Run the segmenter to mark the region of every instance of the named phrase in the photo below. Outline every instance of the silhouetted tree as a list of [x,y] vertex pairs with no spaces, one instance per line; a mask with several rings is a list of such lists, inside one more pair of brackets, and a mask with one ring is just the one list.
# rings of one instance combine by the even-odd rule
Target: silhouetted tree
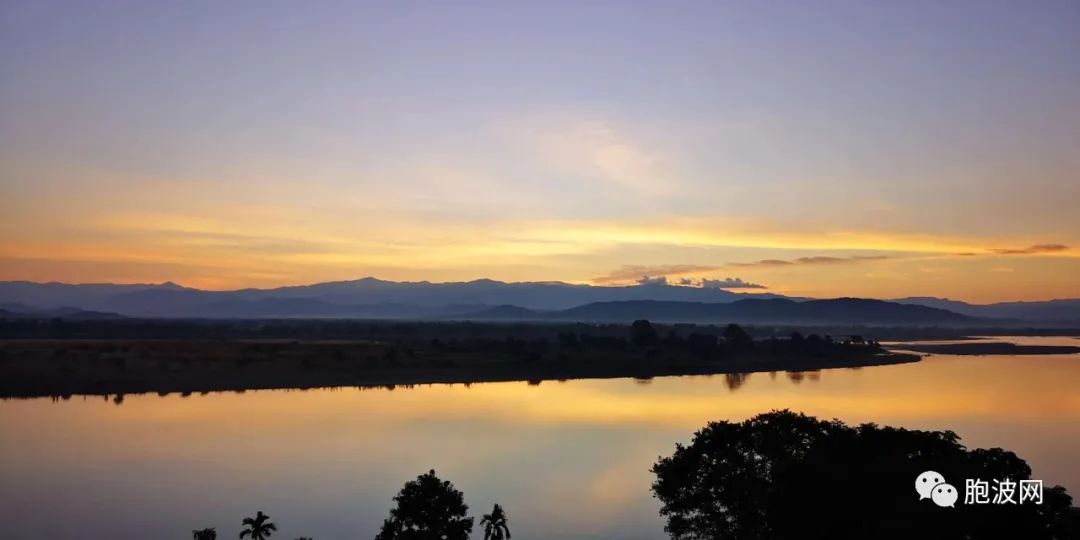
[[192,530],[193,540],[216,540],[217,536],[215,528],[206,528],[199,530]]
[[462,493],[454,488],[450,482],[440,480],[432,469],[429,473],[418,476],[416,480],[407,482],[402,489],[393,499],[398,505],[390,511],[390,516],[384,522],[376,540],[467,540],[473,528],[473,518],[467,516],[468,507],[464,502]]
[[752,348],[753,344],[753,338],[743,329],[738,325],[733,323],[727,325],[723,333],[724,338],[731,348],[735,350],[743,350]]
[[659,460],[651,470],[657,475],[652,489],[663,505],[660,513],[667,518],[666,531],[676,540],[896,539],[919,540],[1020,538],[1036,540],[1076,538],[1080,513],[1062,487],[1048,488],[1044,493],[1044,504],[966,505],[959,501],[954,508],[940,508],[929,500],[921,500],[914,490],[915,477],[929,469],[940,473],[962,492],[966,478],[1029,480],[1031,469],[1016,455],[1001,449],[967,451],[953,432],[915,431],[866,424],[852,428],[838,421],[824,421],[788,411],[773,411],[740,423],[714,422],[697,432],[690,446],[677,445],[674,455]]
[[577,334],[572,332],[570,333],[558,333],[558,339],[560,347],[567,348],[575,348],[579,347],[580,342]]
[[655,329],[648,320],[634,320],[631,326],[631,340],[632,344],[638,347],[644,347],[652,345],[657,341],[657,333]]
[[249,536],[253,540],[265,540],[271,536],[273,532],[277,530],[276,525],[269,521],[269,516],[265,514],[260,510],[255,518],[244,518],[242,522],[244,529],[239,533],[239,538],[243,539]]
[[805,341],[804,337],[801,333],[796,331],[791,333],[789,338],[791,346],[798,349],[802,347]]
[[508,520],[504,511],[500,505],[495,503],[492,513],[483,515],[480,523],[484,528],[484,540],[510,540],[511,536],[508,526]]
[[703,359],[711,359],[717,349],[717,336],[712,334],[704,334],[694,332],[689,335],[687,339],[687,346],[690,352]]

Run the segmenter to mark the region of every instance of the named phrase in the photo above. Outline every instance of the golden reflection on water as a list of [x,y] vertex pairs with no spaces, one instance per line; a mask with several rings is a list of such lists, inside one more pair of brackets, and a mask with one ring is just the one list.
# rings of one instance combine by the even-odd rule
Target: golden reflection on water
[[276,518],[284,538],[307,534],[320,538],[372,536],[391,505],[389,500],[404,481],[432,467],[464,491],[475,515],[488,510],[492,501],[504,504],[522,537],[663,538],[662,524],[649,491],[649,465],[710,420],[739,420],[770,409],[787,408],[851,423],[870,422],[923,429],[954,429],[969,447],[1001,446],[1015,451],[1032,465],[1036,477],[1080,493],[1080,468],[1071,457],[1080,454],[1080,355],[1054,356],[927,357],[922,363],[802,374],[755,373],[742,380],[723,376],[545,382],[538,386],[508,383],[359,390],[272,391],[183,396],[129,395],[120,406],[100,398],[0,402],[0,500],[0,517],[18,537],[182,537],[194,527],[215,526],[228,538],[239,519],[260,507]]

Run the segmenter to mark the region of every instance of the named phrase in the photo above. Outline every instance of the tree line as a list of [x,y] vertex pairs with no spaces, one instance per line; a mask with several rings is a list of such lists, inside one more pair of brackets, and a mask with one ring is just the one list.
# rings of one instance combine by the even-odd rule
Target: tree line
[[[468,540],[474,528],[474,518],[468,515],[469,507],[464,501],[463,493],[455,488],[451,482],[439,479],[433,469],[406,483],[393,500],[397,503],[383,523],[374,540]],[[484,540],[511,540],[509,520],[503,508],[497,502],[490,513],[482,515],[480,522]],[[255,517],[243,518],[239,539],[269,540],[277,530],[276,524],[270,521],[269,516],[260,510]],[[193,540],[218,540],[216,527],[192,530]],[[300,537],[295,540],[313,540],[308,537]]]
[[[961,487],[966,478],[1030,480],[1032,471],[1025,461],[1012,452],[1000,448],[967,450],[952,431],[922,431],[867,424],[850,426],[838,420],[823,420],[784,409],[761,414],[741,422],[715,421],[696,432],[689,445],[677,444],[673,455],[662,457],[650,468],[656,478],[650,489],[661,504],[660,514],[666,519],[665,530],[673,540],[858,540],[868,539],[925,540],[1068,540],[1080,538],[1080,508],[1072,506],[1072,498],[1061,486],[1049,486],[1039,504],[989,505],[961,503],[945,509],[918,495],[913,487],[923,471],[934,471]],[[432,470],[406,483],[394,499],[395,504],[374,540],[467,540],[475,527],[462,493]],[[501,506],[497,504],[479,521],[485,540],[510,540],[509,519]],[[277,528],[262,511],[242,521],[241,539],[269,540]],[[193,540],[217,540],[216,530],[212,528],[193,531]]]

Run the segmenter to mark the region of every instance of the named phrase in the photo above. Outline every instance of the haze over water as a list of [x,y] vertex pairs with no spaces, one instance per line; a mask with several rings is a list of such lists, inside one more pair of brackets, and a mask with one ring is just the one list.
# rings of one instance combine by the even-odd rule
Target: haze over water
[[[792,374],[756,373],[743,380],[721,376],[567,381],[563,383],[508,383],[359,390],[266,391],[183,396],[128,395],[120,405],[101,398],[13,400],[0,402],[0,512],[7,538],[64,537],[186,538],[192,528],[215,526],[225,539],[239,531],[239,520],[260,508],[273,516],[284,539],[304,535],[322,539],[374,536],[403,482],[431,468],[462,490],[475,516],[497,501],[508,510],[514,535],[523,538],[663,539],[663,524],[649,490],[651,464],[710,420],[740,420],[775,408],[789,408],[817,416],[919,429],[953,429],[968,447],[1005,447],[1028,461],[1035,477],[1080,492],[1080,396],[1074,389],[1080,377],[1080,355],[968,357],[941,355],[913,364]],[[1008,338],[1022,344],[1076,344],[1075,338]],[[912,486],[878,486],[868,479],[866,497]]]

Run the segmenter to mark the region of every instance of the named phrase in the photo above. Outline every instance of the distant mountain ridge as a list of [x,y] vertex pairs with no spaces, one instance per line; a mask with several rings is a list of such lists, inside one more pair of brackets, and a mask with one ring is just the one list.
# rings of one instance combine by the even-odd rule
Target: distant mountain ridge
[[47,309],[37,309],[17,302],[0,303],[0,317],[7,318],[57,318],[86,320],[91,319],[113,319],[124,318],[123,316],[115,313],[87,310],[71,307],[66,307]]
[[[129,316],[176,317],[293,317],[297,316],[332,317],[425,317],[463,311],[460,306],[470,306],[474,309],[506,304],[520,305],[528,309],[554,310],[565,309],[592,302],[646,300],[727,302],[753,296],[717,289],[663,285],[648,285],[613,287],[569,284],[560,282],[532,282],[510,283],[484,279],[466,282],[436,283],[426,282],[393,282],[370,278],[267,289],[244,289],[229,291],[207,291],[179,286],[173,283],[133,285],[37,283],[29,282],[0,282],[0,303],[21,303],[37,309],[77,306],[82,309],[114,312]],[[766,293],[762,297],[775,298],[780,296]]]
[[[550,312],[564,312],[562,316],[607,317],[603,311],[654,312],[657,319],[686,320],[727,316],[754,318],[769,311],[800,319],[817,309],[819,317],[826,315],[814,302],[826,301],[786,297],[770,293],[750,294],[721,289],[659,284],[627,286],[602,286],[549,282],[509,283],[487,279],[446,283],[389,281],[371,278],[262,289],[253,288],[225,291],[205,291],[168,282],[159,284],[74,284],[19,281],[0,282],[0,307],[7,316],[81,311],[100,316],[115,314],[131,317],[260,318],[317,317],[386,318],[444,318],[468,316],[507,320],[550,317]],[[1080,298],[1044,302],[1016,302],[982,305],[928,297],[912,297],[885,302],[895,314],[894,320],[911,320],[912,309],[891,307],[905,305],[936,309],[970,317],[1038,323],[1051,322],[1080,323]],[[846,310],[867,310],[879,303],[854,304],[855,299],[835,299],[847,301]],[[749,301],[725,316],[721,305]],[[934,311],[921,311],[931,321],[949,319]],[[602,307],[606,303],[625,303],[620,306]]]
[[591,303],[566,310],[546,311],[529,310],[516,306],[501,306],[465,315],[461,318],[477,320],[540,320],[614,322],[642,319],[667,322],[726,322],[783,324],[872,324],[895,325],[932,324],[959,324],[977,322],[975,318],[937,308],[869,299],[847,298],[801,301],[777,298],[773,299],[744,299],[726,303],[712,303],[645,300]]
[[930,297],[908,297],[892,300],[894,302],[939,308],[974,317],[1021,320],[1035,322],[1054,322],[1080,324],[1080,299],[1055,299],[1046,301],[1006,302],[990,304],[973,304],[949,299]]

